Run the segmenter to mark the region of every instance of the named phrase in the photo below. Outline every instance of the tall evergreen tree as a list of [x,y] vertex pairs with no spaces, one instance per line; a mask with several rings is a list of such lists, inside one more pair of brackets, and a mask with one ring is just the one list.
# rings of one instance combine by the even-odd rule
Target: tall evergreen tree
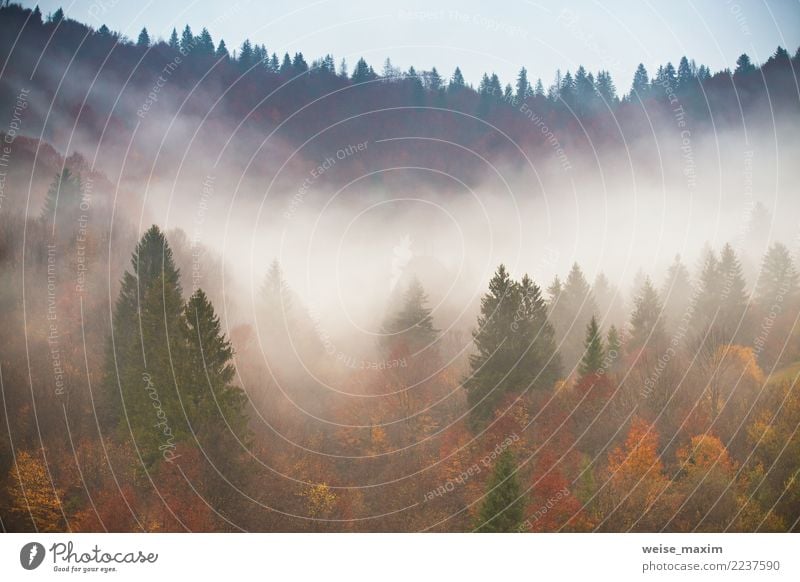
[[208,30],[204,27],[196,40],[196,49],[198,54],[202,56],[209,57],[214,56],[215,52],[214,44],[211,36]]
[[658,294],[649,277],[645,277],[644,282],[634,301],[635,308],[631,318],[631,331],[628,345],[630,350],[637,350],[647,347],[653,347],[657,349],[664,345],[664,333],[662,315],[662,306]]
[[631,92],[630,96],[631,100],[641,99],[645,99],[648,93],[650,86],[650,82],[647,71],[642,63],[640,63],[637,68],[634,75]]
[[593,315],[586,329],[585,350],[579,369],[580,377],[585,377],[600,371],[604,367],[605,350],[601,333],[596,319]]
[[170,48],[177,50],[180,48],[180,43],[177,31],[174,27],[170,36],[169,43]]
[[251,43],[249,39],[245,39],[243,42],[239,51],[238,62],[241,69],[248,70],[254,65],[254,51]]
[[736,67],[734,72],[734,76],[737,77],[744,76],[754,72],[756,68],[752,63],[749,56],[745,53],[744,53],[738,57],[736,61]]
[[557,302],[551,306],[551,321],[556,331],[557,342],[560,348],[563,363],[567,370],[573,369],[581,360],[583,353],[584,332],[591,318],[598,310],[594,297],[579,265],[574,263],[559,295]]
[[165,451],[174,450],[175,445],[187,436],[185,420],[177,393],[186,380],[188,358],[184,315],[179,275],[166,239],[158,227],[153,226],[143,235],[131,259],[132,270],[124,273],[120,293],[113,311],[112,332],[106,355],[104,421],[110,425],[117,424],[123,436],[128,434],[146,462],[152,463]]
[[489,284],[489,292],[482,297],[477,329],[473,333],[476,352],[470,356],[470,374],[465,383],[472,427],[476,429],[491,418],[497,404],[509,393],[521,393],[526,390],[551,387],[560,374],[560,359],[556,351],[555,333],[547,318],[547,308],[538,286],[526,275],[519,284],[511,279],[504,265],[500,265]]
[[219,319],[205,293],[199,289],[190,298],[185,306],[186,340],[188,347],[188,378],[181,391],[182,403],[191,424],[192,432],[205,438],[205,443],[219,444],[220,440],[230,441],[233,437],[245,439],[247,419],[245,412],[247,398],[241,389],[233,385],[235,374],[233,362],[233,348],[222,332]]
[[150,38],[148,32],[146,28],[142,28],[137,40],[137,46],[141,48],[148,48],[150,45]]
[[296,74],[301,74],[308,71],[308,66],[301,52],[295,53],[292,63],[292,66]]
[[682,321],[691,314],[687,313],[693,293],[693,288],[688,270],[681,260],[680,255],[676,255],[675,259],[668,269],[661,293],[664,304],[664,318],[667,326],[674,329],[680,325]]
[[180,49],[183,54],[186,55],[190,53],[194,47],[195,39],[191,30],[190,26],[187,24],[184,29],[181,36],[180,43]]
[[229,53],[224,39],[221,39],[218,46],[216,50],[215,56],[218,58],[229,58]]
[[448,86],[448,91],[456,91],[465,88],[465,81],[463,77],[462,73],[459,67],[456,67]]
[[718,320],[723,336],[731,341],[736,337],[746,337],[750,334],[746,314],[748,300],[745,281],[741,264],[732,246],[726,242],[720,254],[719,271],[723,281],[722,286],[720,312]]
[[438,330],[434,329],[431,309],[427,307],[427,297],[421,284],[417,278],[413,278],[403,298],[403,305],[399,312],[389,319],[383,327],[384,343],[388,345],[395,345],[402,344],[405,350],[412,353],[429,346],[435,339]]
[[679,63],[676,80],[676,85],[678,90],[683,90],[688,89],[695,78],[695,74],[686,56],[683,56]]
[[516,466],[513,454],[507,448],[498,458],[488,483],[485,497],[479,511],[476,531],[483,533],[511,533],[518,532],[523,522],[524,512],[524,502],[518,478],[516,472]]
[[532,92],[525,67],[522,67],[519,72],[516,84],[516,92],[515,96],[518,102],[522,103],[528,98],[532,96]]
[[764,312],[768,312],[773,305],[780,303],[785,305],[793,303],[797,300],[800,293],[800,280],[789,251],[786,246],[780,243],[774,243],[764,256],[758,279],[756,294],[758,304]]

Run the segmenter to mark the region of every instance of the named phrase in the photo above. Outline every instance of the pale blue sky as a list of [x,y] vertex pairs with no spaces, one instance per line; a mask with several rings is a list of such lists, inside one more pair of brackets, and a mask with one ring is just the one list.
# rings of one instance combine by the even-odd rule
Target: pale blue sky
[[421,70],[436,66],[445,77],[459,64],[468,82],[477,83],[483,71],[497,71],[503,83],[513,81],[520,66],[526,66],[532,81],[540,76],[548,86],[557,68],[574,70],[581,63],[591,71],[609,69],[619,89],[627,90],[635,67],[641,60],[651,73],[657,65],[670,60],[675,63],[685,54],[715,71],[733,65],[738,54],[746,51],[757,62],[765,61],[780,43],[793,54],[800,43],[800,0],[673,0],[666,2],[624,0],[559,2],[555,0],[489,2],[472,0],[382,2],[358,0],[276,0],[266,1],[242,0],[212,1],[144,0],[136,3],[129,0],[46,0],[38,3],[45,15],[62,5],[67,15],[96,27],[104,23],[134,39],[143,25],[155,36],[167,37],[174,26],[180,30],[187,22],[196,34],[206,25],[216,42],[222,37],[231,49],[237,47],[247,37],[277,53],[302,51],[308,61],[331,51],[338,62],[345,56],[351,68],[361,55],[379,72],[386,57],[406,70],[410,64]]

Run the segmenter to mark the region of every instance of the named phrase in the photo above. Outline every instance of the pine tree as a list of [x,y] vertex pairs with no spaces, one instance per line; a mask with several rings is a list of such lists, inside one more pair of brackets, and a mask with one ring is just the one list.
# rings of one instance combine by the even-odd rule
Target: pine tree
[[308,66],[301,52],[297,52],[294,56],[292,63],[292,67],[296,74],[301,74],[308,71]]
[[597,373],[604,367],[605,350],[599,327],[595,317],[593,315],[586,329],[586,334],[584,355],[579,368],[579,372],[582,378]]
[[191,29],[187,23],[184,29],[181,36],[180,45],[180,50],[183,55],[188,55],[192,51],[195,41],[194,37],[192,33]]
[[229,58],[229,53],[224,39],[221,39],[218,46],[216,50],[215,56],[218,58]]
[[710,332],[710,327],[719,315],[719,310],[721,306],[723,287],[723,278],[720,271],[719,262],[712,249],[708,249],[704,256],[698,280],[697,299],[697,305],[692,318],[692,330],[699,341]]
[[674,260],[668,269],[666,277],[662,288],[661,295],[664,299],[664,318],[667,325],[673,329],[679,326],[686,316],[693,293],[693,288],[688,270],[681,260],[680,255],[676,255]]
[[142,28],[137,40],[137,46],[143,48],[148,48],[150,45],[150,38],[148,32],[146,28]]
[[130,436],[146,462],[155,462],[162,451],[170,450],[188,435],[177,392],[186,380],[187,351],[185,341],[185,322],[179,277],[167,240],[158,227],[153,226],[143,235],[131,259],[132,269],[124,274],[120,292],[113,312],[112,333],[106,355],[104,421],[110,425],[117,423],[122,434]]
[[285,53],[283,57],[279,71],[280,75],[292,75],[294,72],[289,54]]
[[617,100],[616,88],[609,72],[607,71],[600,71],[598,74],[595,87],[598,94],[606,106],[609,107],[615,104]]
[[457,91],[465,87],[465,81],[463,77],[462,73],[459,67],[456,67],[448,86],[448,91]]
[[233,385],[235,375],[232,346],[222,332],[219,319],[205,293],[199,289],[190,297],[185,309],[189,377],[182,389],[181,398],[194,434],[206,437],[205,441],[218,444],[220,440],[241,439],[245,437],[247,418],[245,412],[247,397],[241,389]]
[[628,345],[631,350],[637,350],[647,347],[658,347],[663,346],[664,338],[662,315],[662,306],[657,293],[649,277],[645,277],[644,282],[634,302],[635,308],[631,318],[631,333]]
[[427,297],[419,280],[415,277],[411,281],[403,299],[403,305],[400,311],[385,324],[382,331],[385,335],[384,344],[396,346],[402,344],[404,352],[414,353],[429,346],[435,339],[438,330],[434,329],[431,309],[427,307]]
[[573,369],[580,361],[583,354],[584,332],[591,318],[598,310],[593,294],[578,264],[574,263],[561,291],[556,305],[551,310],[551,320],[555,328],[557,340],[565,367],[569,370]]
[[720,257],[719,270],[723,280],[721,296],[720,312],[718,320],[719,326],[723,336],[733,341],[734,336],[739,337],[746,337],[750,334],[745,316],[748,300],[742,267],[731,245],[727,242],[722,250]]
[[518,532],[522,524],[524,515],[524,503],[520,486],[516,471],[516,466],[513,455],[507,448],[498,458],[487,487],[485,497],[480,509],[475,531],[483,533],[511,533]]
[[516,84],[516,98],[518,103],[522,103],[528,98],[532,96],[532,92],[530,84],[527,77],[527,70],[523,66],[519,72]]
[[688,89],[695,78],[694,72],[686,56],[683,56],[680,61],[677,73],[676,83],[678,91]]
[[637,68],[634,75],[630,97],[632,101],[639,99],[645,99],[649,91],[650,86],[650,82],[647,71],[642,63],[640,63]]
[[488,293],[482,297],[477,329],[473,333],[476,352],[470,356],[470,374],[464,383],[466,389],[472,428],[476,429],[491,418],[496,406],[507,394],[514,393],[518,394],[531,389],[550,388],[561,373],[560,359],[556,351],[555,333],[547,318],[547,308],[539,288],[526,274],[520,284],[511,279],[504,265],[500,265],[490,282]]
[[203,28],[196,40],[196,45],[197,51],[201,56],[212,57],[215,53],[214,44],[211,36],[209,32],[206,28]]
[[756,295],[758,304],[765,313],[776,303],[791,304],[797,299],[800,288],[798,273],[793,263],[789,250],[782,243],[775,243],[769,249],[764,257],[759,275]]
[[169,41],[170,48],[177,50],[180,48],[180,44],[178,35],[177,30],[173,28]]
[[513,347],[511,337],[516,312],[520,305],[519,288],[510,277],[504,265],[501,264],[490,281],[488,293],[481,298],[481,306],[477,329],[473,333],[476,352],[470,356],[470,374],[464,383],[470,414],[470,420],[474,430],[490,419],[496,405],[505,393],[519,389],[515,382],[519,355]]
[[357,63],[352,75],[352,81],[356,84],[360,83],[367,82],[373,79],[373,76],[370,71],[370,68],[364,59],[360,58]]
[[241,69],[248,70],[254,65],[254,53],[252,45],[249,39],[245,39],[239,51],[238,62]]

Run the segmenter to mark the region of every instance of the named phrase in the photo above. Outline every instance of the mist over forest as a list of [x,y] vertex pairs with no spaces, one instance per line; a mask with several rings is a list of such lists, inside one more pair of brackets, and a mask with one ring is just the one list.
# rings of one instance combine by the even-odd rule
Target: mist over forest
[[798,531],[800,527],[800,395],[800,287],[799,48],[779,46],[763,63],[741,54],[732,70],[711,70],[691,55],[639,66],[633,79],[613,79],[606,70],[535,71],[535,58],[509,80],[488,71],[474,84],[455,71],[418,70],[334,55],[278,54],[255,38],[233,48],[207,30],[177,29],[165,40],[143,31],[136,38],[7,2],[0,9],[0,335],[0,530],[33,531]]

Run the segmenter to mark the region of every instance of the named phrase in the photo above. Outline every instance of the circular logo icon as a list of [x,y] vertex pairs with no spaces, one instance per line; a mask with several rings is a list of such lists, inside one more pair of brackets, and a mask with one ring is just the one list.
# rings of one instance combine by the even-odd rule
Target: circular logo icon
[[23,568],[27,570],[32,570],[41,565],[45,557],[45,549],[43,545],[37,542],[29,542],[23,546],[20,552],[20,562]]

